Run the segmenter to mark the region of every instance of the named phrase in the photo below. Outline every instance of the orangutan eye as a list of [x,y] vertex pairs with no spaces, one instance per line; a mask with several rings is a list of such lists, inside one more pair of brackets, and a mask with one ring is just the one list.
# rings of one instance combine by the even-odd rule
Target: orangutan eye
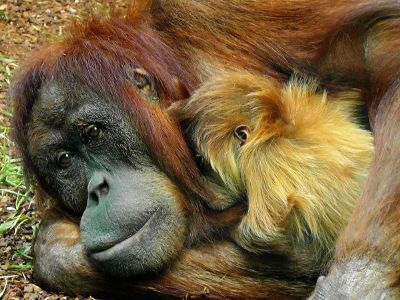
[[71,152],[61,151],[63,152],[58,153],[57,158],[57,165],[61,168],[65,169],[71,166],[72,165],[72,161],[73,155]]
[[80,135],[82,140],[85,144],[89,143],[96,139],[100,137],[102,133],[102,130],[98,125],[94,124],[91,124],[87,125],[82,128],[81,129]]
[[99,137],[102,131],[101,130],[97,125],[88,125],[84,130],[85,136],[88,140],[92,140]]
[[246,125],[240,125],[235,128],[234,133],[235,137],[240,141],[240,145],[246,144],[244,143],[248,140],[250,133],[250,128]]

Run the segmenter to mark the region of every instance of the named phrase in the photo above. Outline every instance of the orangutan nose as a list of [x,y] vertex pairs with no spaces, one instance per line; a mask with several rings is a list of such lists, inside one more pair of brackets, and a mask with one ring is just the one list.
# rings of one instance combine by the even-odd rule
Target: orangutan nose
[[106,174],[103,173],[105,172],[100,172],[96,171],[92,176],[89,182],[88,187],[88,201],[87,205],[88,207],[98,205],[99,202],[103,200],[108,194],[110,190],[110,182],[107,178]]

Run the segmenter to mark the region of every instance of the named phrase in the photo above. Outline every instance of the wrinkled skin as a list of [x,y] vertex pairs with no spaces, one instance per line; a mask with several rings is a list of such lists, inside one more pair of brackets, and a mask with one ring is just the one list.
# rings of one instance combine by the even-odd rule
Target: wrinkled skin
[[147,153],[146,146],[141,140],[128,118],[117,106],[94,92],[89,88],[72,79],[61,79],[49,83],[43,87],[33,109],[30,127],[33,142],[29,147],[39,177],[43,179],[53,197],[61,200],[62,206],[73,214],[83,214],[80,220],[82,244],[91,261],[111,274],[121,276],[158,270],[180,252],[184,239],[186,224],[182,210],[175,198],[171,181],[153,165]]

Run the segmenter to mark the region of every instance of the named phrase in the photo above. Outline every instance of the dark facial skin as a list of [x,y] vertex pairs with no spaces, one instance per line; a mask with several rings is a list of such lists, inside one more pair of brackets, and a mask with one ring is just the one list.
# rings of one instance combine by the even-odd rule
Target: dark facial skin
[[124,112],[118,106],[74,79],[66,78],[49,82],[43,86],[33,108],[29,130],[31,141],[29,149],[38,178],[53,198],[73,215],[80,216],[81,242],[90,259],[100,270],[115,276],[125,276],[157,271],[177,255],[183,243],[186,230],[186,223],[180,206],[172,189],[173,185],[165,174],[156,167],[148,155],[146,146]]

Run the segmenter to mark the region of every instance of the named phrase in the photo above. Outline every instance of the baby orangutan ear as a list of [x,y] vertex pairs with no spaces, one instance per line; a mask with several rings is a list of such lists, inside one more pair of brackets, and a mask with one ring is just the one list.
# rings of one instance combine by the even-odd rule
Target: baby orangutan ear
[[236,127],[234,131],[234,135],[240,142],[240,146],[244,145],[248,139],[250,134],[250,128],[246,125],[240,125]]

